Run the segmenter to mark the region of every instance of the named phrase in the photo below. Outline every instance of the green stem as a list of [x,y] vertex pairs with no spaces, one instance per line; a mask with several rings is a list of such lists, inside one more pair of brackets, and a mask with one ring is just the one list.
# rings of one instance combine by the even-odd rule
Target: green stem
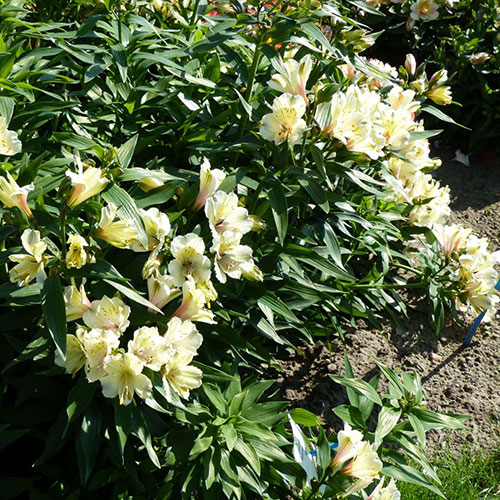
[[66,257],[66,231],[65,224],[67,211],[67,207],[62,205],[61,209],[60,218],[60,232],[62,247],[62,254],[63,260],[65,263]]
[[425,286],[429,283],[426,281],[421,281],[415,283],[399,284],[401,285],[396,284],[390,285],[392,284],[355,284],[343,283],[347,288],[356,289],[368,289],[372,288],[377,289],[396,289],[415,288],[419,288]]
[[195,5],[190,22],[191,26],[192,25],[195,23],[197,16],[198,9],[200,1],[201,0],[196,0]]

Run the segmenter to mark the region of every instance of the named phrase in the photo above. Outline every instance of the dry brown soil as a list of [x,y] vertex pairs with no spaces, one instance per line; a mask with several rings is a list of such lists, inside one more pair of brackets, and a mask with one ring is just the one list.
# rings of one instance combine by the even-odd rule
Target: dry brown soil
[[[325,345],[303,345],[298,351],[282,350],[280,363],[283,370],[274,373],[278,380],[281,396],[296,406],[306,408],[321,416],[329,427],[338,429],[340,422],[332,413],[331,408],[346,402],[345,391],[329,378],[328,374],[343,374],[343,350],[347,352],[356,376],[368,378],[376,372],[374,358],[391,367],[418,372],[423,382],[425,398],[429,409],[445,413],[460,413],[470,415],[469,430],[434,433],[430,438],[430,449],[436,451],[443,448],[459,449],[465,442],[476,448],[491,448],[498,445],[500,429],[500,319],[496,318],[491,324],[481,326],[469,348],[461,346],[467,329],[450,322],[446,326],[440,341],[436,346],[433,332],[428,325],[425,306],[416,301],[409,313],[411,320],[402,331],[388,322],[380,332],[361,322],[347,332],[345,346],[338,340],[334,341],[331,352]],[[500,249],[500,158],[496,164],[484,156],[473,159],[469,168],[449,159],[454,155],[442,149],[440,156],[446,160],[436,174],[442,183],[450,185],[453,211],[451,220],[472,227],[477,234],[491,238],[492,249]]]

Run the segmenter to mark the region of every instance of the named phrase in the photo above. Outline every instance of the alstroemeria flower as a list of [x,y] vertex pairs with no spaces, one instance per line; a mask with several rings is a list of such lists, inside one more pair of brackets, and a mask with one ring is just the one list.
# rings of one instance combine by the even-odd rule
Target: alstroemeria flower
[[145,326],[138,329],[134,332],[134,338],[128,344],[128,351],[132,353],[136,356],[149,368],[155,371],[159,371],[162,366],[166,363],[173,354],[166,339],[160,335],[157,327],[147,327]]
[[119,347],[119,339],[113,331],[109,330],[104,330],[96,328],[82,334],[81,339],[84,351],[86,355],[85,372],[90,383],[100,379],[106,375],[105,369],[107,364],[111,359],[112,352]]
[[344,423],[344,430],[338,432],[337,437],[338,445],[336,453],[332,463],[334,468],[341,465],[354,457],[363,440],[363,436],[361,432],[352,429],[348,423]]
[[144,192],[148,192],[164,185],[164,182],[157,178],[153,177],[145,177],[141,179],[136,181],[135,181]]
[[[148,300],[161,310],[168,302],[183,293],[175,286],[173,278],[169,275],[159,275],[150,277],[147,281],[148,293]],[[155,312],[152,309],[151,312]]]
[[342,469],[342,473],[349,476],[365,480],[377,478],[382,469],[382,463],[380,459],[370,443],[364,440],[357,448],[354,458]]
[[84,287],[84,281],[78,289],[74,283],[64,289],[64,297],[66,312],[66,321],[69,322],[81,318],[85,312],[91,308],[91,303],[86,294]]
[[234,279],[240,279],[243,272],[251,272],[255,265],[252,256],[252,250],[248,245],[240,245],[241,235],[230,231],[225,231],[223,234],[214,234],[213,244],[210,251],[216,254],[215,259],[215,273],[219,281],[224,284],[227,280],[227,276]]
[[143,364],[141,360],[133,354],[128,352],[115,354],[105,366],[105,371],[106,375],[100,379],[103,395],[108,398],[119,397],[120,404],[127,405],[131,403],[135,394],[144,399],[150,397],[152,390],[152,384],[150,380],[146,375],[142,374]]
[[69,268],[75,268],[79,269],[86,264],[95,262],[95,257],[91,254],[86,251],[85,247],[89,246],[86,240],[82,236],[75,234],[69,234],[67,241],[69,248],[66,254],[66,266]]
[[200,186],[198,195],[193,205],[193,210],[197,211],[205,206],[206,200],[216,192],[220,185],[226,177],[226,175],[221,169],[211,169],[209,161],[205,158],[200,168]]
[[371,494],[366,500],[400,500],[401,496],[396,486],[394,479],[391,479],[387,487],[384,488],[383,485],[385,480],[384,476],[380,482],[375,489]]
[[137,230],[132,220],[124,219],[120,219],[114,222],[118,208],[112,202],[107,206],[102,208],[101,212],[101,216],[98,229],[95,232],[95,236],[118,248],[129,248],[136,242],[137,236]]
[[171,392],[172,390],[178,393],[181,398],[188,399],[191,390],[201,386],[202,373],[200,369],[190,365],[193,355],[187,351],[174,355],[162,369],[164,385],[168,401],[172,401]]
[[155,207],[152,207],[147,210],[139,209],[144,223],[148,240],[148,248],[145,248],[141,242],[137,240],[129,247],[136,252],[140,252],[151,251],[162,247],[169,232],[170,232],[171,226],[168,216]]
[[27,200],[28,193],[34,189],[33,183],[20,187],[9,172],[5,172],[6,177],[0,176],[0,200],[6,207],[10,208],[16,206],[25,212],[27,216],[31,218],[33,215],[28,205]]
[[177,310],[171,315],[178,317],[183,320],[200,321],[210,323],[214,323],[213,319],[214,317],[213,313],[204,307],[207,301],[204,293],[196,287],[196,284],[192,278],[188,278],[184,283],[182,288],[183,294],[183,299],[181,304]]
[[182,236],[177,236],[172,240],[170,248],[174,260],[169,263],[168,270],[174,281],[175,286],[182,286],[186,277],[191,277],[195,282],[202,281],[206,281],[210,278],[211,270],[211,264],[209,259],[203,254],[205,250],[205,245],[202,238],[193,233]]
[[272,107],[272,113],[266,114],[263,118],[261,127],[259,131],[263,138],[270,141],[274,141],[277,146],[287,140],[291,146],[300,140],[306,127],[306,123],[302,118],[306,110],[306,106],[302,97],[292,95],[287,92],[274,100]]
[[202,336],[198,331],[195,325],[190,320],[183,321],[178,317],[174,317],[169,321],[167,330],[164,337],[173,350],[177,352],[188,352],[195,355],[203,340]]
[[11,281],[16,282],[20,286],[24,284],[26,286],[35,278],[40,287],[46,278],[46,274],[44,270],[44,266],[43,253],[47,247],[46,243],[41,240],[39,231],[30,229],[26,229],[21,236],[21,242],[27,254],[18,254],[10,255],[9,258],[12,262],[17,262],[16,266],[10,270],[9,275]]
[[77,173],[67,170],[66,175],[70,178],[73,188],[71,189],[67,203],[68,207],[74,207],[80,204],[99,193],[105,188],[109,181],[105,176],[102,169],[94,167],[88,167],[85,171],[83,168],[83,164],[78,160],[78,167],[79,169]]
[[76,335],[71,334],[66,336],[66,357],[63,359],[58,348],[56,351],[55,358],[55,364],[65,369],[65,372],[74,376],[84,365],[86,361],[86,355],[83,349],[83,345],[81,339],[81,332],[77,331]]
[[17,133],[13,131],[7,129],[7,123],[5,117],[0,117],[0,154],[8,156],[12,156],[22,151],[22,144],[18,137]]
[[421,20],[419,19],[428,20],[433,20],[439,18],[439,5],[432,0],[418,0],[411,5],[410,12],[410,18],[416,20]]
[[242,235],[248,233],[252,228],[254,223],[248,212],[244,207],[238,206],[238,196],[234,193],[226,193],[222,191],[217,191],[212,198],[207,199],[205,207],[205,213],[209,221],[211,229],[213,234],[218,233],[222,233],[229,230]]
[[312,57],[307,55],[301,59],[300,62],[293,59],[289,59],[283,63],[281,70],[278,74],[274,74],[268,82],[268,85],[275,90],[293,95],[298,95],[302,97],[307,104],[306,84],[312,69]]
[[89,328],[93,328],[113,331],[118,335],[124,332],[130,324],[128,318],[130,314],[130,307],[125,304],[119,297],[110,298],[103,295],[103,299],[92,301],[91,306],[88,310],[83,313],[82,317],[84,322]]

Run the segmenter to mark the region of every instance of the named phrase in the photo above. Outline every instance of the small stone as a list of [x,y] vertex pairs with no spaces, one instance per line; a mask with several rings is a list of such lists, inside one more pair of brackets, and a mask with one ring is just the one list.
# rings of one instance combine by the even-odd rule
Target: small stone
[[435,362],[440,362],[444,359],[443,358],[442,356],[437,354],[433,352],[430,355],[430,359]]

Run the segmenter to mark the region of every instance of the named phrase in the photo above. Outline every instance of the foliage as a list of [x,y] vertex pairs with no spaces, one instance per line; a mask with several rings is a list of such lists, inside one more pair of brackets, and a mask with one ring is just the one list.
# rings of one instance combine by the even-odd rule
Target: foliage
[[[9,496],[28,490],[33,498],[67,498],[99,495],[112,498],[281,498],[306,489],[304,474],[292,454],[291,437],[284,422],[284,405],[266,392],[272,383],[258,380],[264,362],[273,363],[276,345],[297,346],[299,335],[310,340],[342,332],[342,323],[361,316],[376,325],[383,313],[398,321],[407,313],[401,290],[416,289],[429,296],[431,319],[439,335],[445,307],[477,313],[497,303],[496,276],[487,242],[445,222],[450,196],[428,173],[440,163],[430,157],[427,138],[436,135],[416,119],[421,111],[449,119],[428,101],[449,96],[445,78],[427,78],[422,67],[414,78],[358,55],[372,42],[351,19],[329,31],[339,13],[331,3],[299,2],[282,3],[130,2],[23,3],[17,0],[1,4],[0,19],[3,66],[0,80],[1,224],[1,356],[3,368],[1,425],[6,456],[13,446],[27,449],[22,462],[5,470]],[[418,380],[405,374],[397,400],[418,396],[414,407],[401,409],[403,420],[390,433],[372,436],[366,423],[371,405],[356,394],[343,419],[366,432],[370,457],[388,436],[427,472],[430,466],[422,457],[425,430],[433,425],[458,426],[456,420],[419,409]],[[350,378],[350,389],[395,412],[403,402],[382,402],[372,386]],[[414,81],[425,82],[425,93],[412,90]]]

